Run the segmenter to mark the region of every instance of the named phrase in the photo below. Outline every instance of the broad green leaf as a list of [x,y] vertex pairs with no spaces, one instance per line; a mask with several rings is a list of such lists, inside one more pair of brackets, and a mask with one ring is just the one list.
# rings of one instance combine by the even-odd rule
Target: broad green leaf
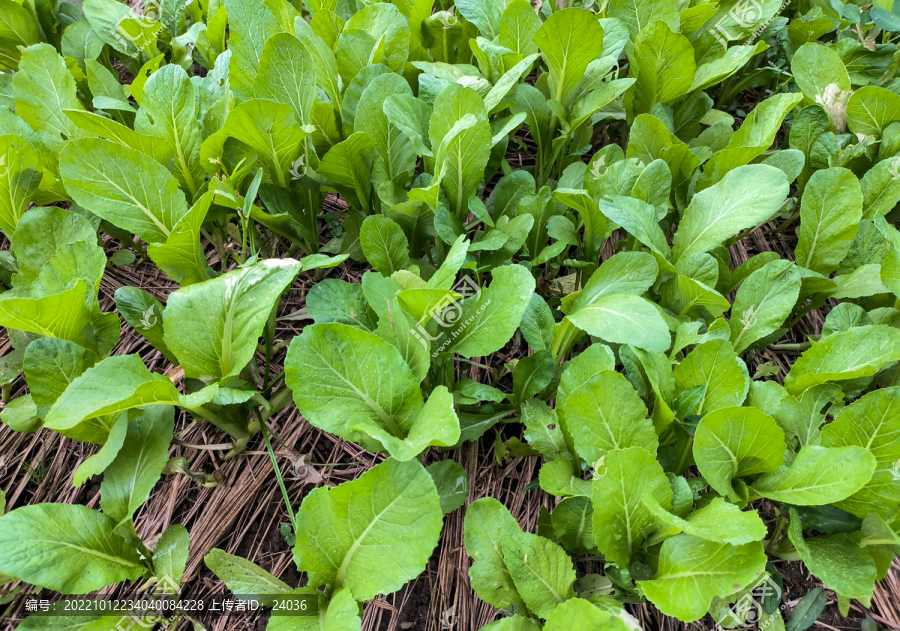
[[106,140],[82,139],[68,144],[60,156],[60,173],[69,193],[78,204],[118,227],[136,234],[148,243],[159,244],[165,243],[177,223],[188,211],[184,195],[179,188],[177,180],[161,165],[143,153]]
[[88,369],[72,381],[50,410],[46,418],[45,426],[61,432],[75,427],[84,421],[115,414],[122,411],[149,405],[178,405],[185,408],[195,407],[209,401],[215,393],[215,387],[205,389],[193,395],[181,395],[168,378],[157,374],[151,374],[137,355],[125,355],[109,357]]
[[444,338],[435,345],[450,343],[449,350],[465,357],[482,357],[499,350],[509,341],[519,326],[524,312],[535,289],[535,282],[532,276],[525,268],[517,265],[494,268],[490,286],[482,290],[480,297],[471,297],[462,303],[462,314],[458,320],[459,324],[444,330]]
[[16,113],[36,132],[43,143],[54,153],[58,153],[68,141],[80,138],[86,135],[74,125],[63,111],[67,109],[85,110],[76,94],[76,84],[63,59],[50,44],[40,43],[29,47],[22,52],[18,70],[13,77],[13,89]]
[[447,169],[441,184],[447,194],[450,210],[462,219],[470,197],[474,196],[484,175],[484,171],[490,157],[491,133],[487,118],[487,110],[482,100],[475,91],[454,83],[439,94],[434,103],[434,109],[430,120],[429,137],[436,164],[441,165],[447,160]]
[[706,414],[697,426],[693,446],[694,459],[702,476],[717,492],[735,501],[739,498],[732,485],[732,480],[744,476],[775,472],[783,464],[785,447],[784,434],[773,419],[755,408],[743,407],[725,407]]
[[[665,236],[658,222],[655,208],[645,201],[631,197],[615,196],[609,196],[612,204],[600,199],[599,209],[610,221],[617,224],[656,254],[665,260],[671,258],[671,250]],[[650,164],[666,164],[659,160]],[[668,193],[666,193],[664,201],[668,201]],[[644,172],[650,169],[650,166]]]
[[174,407],[157,405],[147,407],[140,416],[129,422],[126,436],[121,448],[112,463],[106,468],[101,486],[101,507],[104,513],[120,524],[131,519],[134,513],[146,500],[162,474],[162,470],[168,460],[174,425]]
[[524,608],[525,604],[517,590],[503,557],[503,540],[522,532],[520,526],[505,507],[495,499],[487,497],[475,501],[467,507],[464,523],[464,537],[467,554],[474,559],[468,573],[471,587],[481,599],[497,608],[505,609],[514,604]]
[[737,546],[705,540],[688,534],[680,534],[665,541],[660,552],[658,571],[652,580],[638,581],[639,585],[651,602],[665,614],[676,617],[684,622],[690,622],[700,619],[707,612],[714,596],[722,598],[742,589],[757,579],[764,569],[766,558],[761,542],[754,542]]
[[801,200],[800,225],[797,230],[798,242],[795,252],[795,258],[798,264],[817,273],[828,274],[835,271],[849,250],[858,229],[862,215],[863,197],[858,179],[850,170],[838,167],[815,172],[810,178]]
[[652,351],[664,352],[671,344],[668,328],[654,304],[639,296],[623,294],[614,294],[599,297],[589,305],[569,315],[569,320],[576,326],[591,334],[613,343],[629,343],[637,347]]
[[623,568],[629,567],[634,553],[656,526],[655,518],[642,502],[643,497],[653,497],[666,511],[672,506],[672,492],[669,482],[654,455],[638,446],[607,452],[602,463],[598,463],[593,479],[593,495],[594,515],[593,530],[597,547],[607,560]]
[[502,541],[503,558],[515,586],[529,610],[541,618],[547,618],[559,604],[575,596],[573,585],[576,577],[572,561],[564,549],[543,537],[523,532],[507,534]]
[[286,594],[293,590],[289,586],[257,565],[243,558],[229,554],[219,549],[213,549],[204,558],[204,563],[227,587],[234,594],[244,595],[259,594]]
[[573,441],[577,453],[591,463],[595,462],[612,450],[634,447],[640,447],[653,454],[658,448],[658,439],[652,422],[648,417],[647,408],[624,376],[611,370],[597,373],[573,391],[567,390],[564,401],[558,403],[558,411],[562,422]]
[[228,116],[224,129],[228,135],[247,145],[260,159],[265,168],[269,181],[283,188],[288,188],[292,177],[291,170],[303,150],[302,142],[307,135],[298,122],[290,105],[261,99],[253,99],[237,106]]
[[[12,284],[17,290],[31,288],[38,281],[44,268],[53,264],[54,258],[68,249],[72,256],[84,256],[84,251],[75,249],[77,243],[85,242],[96,250],[103,251],[97,244],[96,232],[89,222],[76,212],[66,211],[57,207],[31,209],[22,219],[12,241],[12,251],[18,263],[18,273],[12,276]],[[96,284],[100,279],[101,274],[89,279],[83,279],[85,283]],[[72,278],[81,276],[73,273]],[[105,266],[105,259],[101,265]]]
[[229,81],[236,94],[243,99],[250,98],[259,70],[263,50],[270,39],[286,30],[270,9],[268,2],[248,2],[244,0],[224,0],[224,7],[227,11],[229,35],[228,47],[233,54],[229,70]]
[[428,104],[410,94],[394,93],[387,97],[383,102],[382,109],[389,123],[401,131],[410,141],[417,155],[433,157],[429,144],[428,126],[431,110]]
[[826,447],[836,447],[855,445],[865,448],[875,457],[878,469],[892,469],[900,457],[900,392],[896,388],[886,388],[869,393],[841,410],[833,422],[828,424],[822,431],[822,445]]
[[163,139],[156,136],[150,136],[139,133],[124,125],[95,113],[78,110],[65,110],[66,116],[80,128],[87,132],[121,144],[131,149],[144,153],[158,162],[165,165],[173,156],[173,148]]
[[593,517],[593,505],[590,497],[579,496],[564,499],[554,508],[551,518],[554,532],[560,543],[566,550],[575,555],[587,553],[595,548],[592,529]]
[[[312,287],[307,296],[307,314],[317,323],[339,322],[371,332],[376,326],[376,320],[375,315],[367,304],[364,295],[366,288],[365,281],[362,285],[334,279],[326,279]],[[377,304],[373,303],[377,309],[381,307]]]
[[520,615],[515,615],[511,617],[504,617],[481,628],[479,631],[539,631],[543,628],[531,620]]
[[364,90],[357,105],[354,127],[354,131],[367,133],[374,141],[374,155],[372,179],[376,189],[387,181],[403,184],[412,180],[416,164],[416,152],[403,130],[391,124],[384,112],[384,104],[393,95],[412,97],[412,91],[405,79],[395,74],[389,73],[374,78]]
[[201,227],[206,218],[213,200],[213,194],[207,191],[173,227],[165,244],[148,246],[148,253],[152,261],[165,273],[182,287],[207,280],[213,277],[214,273],[207,263],[206,256],[201,241]]
[[[702,190],[721,181],[730,172],[747,164],[770,148],[785,116],[803,99],[800,94],[778,94],[758,104],[744,121],[739,130],[732,135],[726,148],[716,154],[704,165],[703,174],[698,183],[698,190]],[[758,189],[767,188],[771,185],[770,179],[757,180]]]
[[731,170],[717,183],[695,195],[686,209],[674,238],[672,252],[675,262],[684,257],[709,251],[720,246],[728,239],[740,232],[767,220],[775,214],[787,197],[788,185],[786,177],[780,169],[765,165],[747,165]]
[[360,242],[367,259],[374,269],[385,276],[389,276],[394,272],[406,267],[409,261],[410,252],[407,238],[398,224],[389,218],[383,216],[373,215],[363,221],[360,234]]
[[423,571],[438,542],[442,521],[439,496],[431,477],[420,463],[413,461],[404,463],[388,460],[365,473],[354,481],[342,484],[332,489],[318,488],[307,495],[297,513],[297,542],[294,548],[294,558],[300,571],[315,573],[336,591],[344,587],[349,588],[357,599],[366,600],[396,591]]
[[707,505],[695,511],[690,512],[685,520],[663,509],[651,497],[646,500],[647,508],[661,521],[677,530],[702,539],[723,544],[740,545],[762,540],[767,535],[767,529],[756,511],[744,511],[720,497],[716,497]]
[[556,374],[555,365],[553,358],[549,351],[536,351],[532,356],[521,358],[517,363],[513,375],[513,401],[514,405],[520,406],[528,399],[538,394],[548,386]]
[[286,361],[286,383],[292,390],[297,408],[315,426],[359,443],[364,436],[354,427],[379,426],[398,439],[411,429],[424,404],[418,381],[395,347],[376,335],[339,323],[306,326],[302,334],[292,340]]
[[0,153],[3,157],[3,163],[0,167],[0,228],[8,238],[12,236],[39,187],[43,174],[37,155],[22,138],[14,135],[2,135],[0,139]]
[[351,32],[357,30],[365,32],[375,40],[383,50],[383,63],[389,67],[391,71],[398,74],[403,70],[409,55],[411,35],[408,22],[396,6],[386,3],[375,3],[366,6],[354,14],[345,24],[343,33]]
[[684,360],[674,370],[675,385],[677,393],[699,386],[705,387],[703,396],[693,409],[687,410],[687,414],[704,415],[722,408],[741,405],[746,396],[748,385],[736,355],[728,341],[721,339],[713,339],[698,346],[687,355]]
[[500,22],[499,43],[510,50],[521,55],[530,55],[538,52],[537,46],[533,41],[534,34],[541,28],[541,21],[532,5],[525,0],[514,0],[507,4],[501,16]]
[[817,384],[829,382],[844,382],[874,375],[890,363],[900,360],[900,331],[885,325],[873,325],[854,328],[833,334],[815,343],[796,360],[785,380],[785,386],[789,394],[798,395]]
[[139,579],[146,570],[136,550],[113,531],[115,523],[110,517],[81,505],[59,504],[37,504],[18,508],[0,518],[0,572],[24,581],[66,594],[84,594],[122,581]]
[[815,506],[829,504],[845,499],[862,488],[871,478],[876,468],[875,456],[859,446],[827,447],[804,445],[791,465],[786,465],[776,472],[761,476],[751,485],[751,490],[760,496],[777,501],[802,506]]
[[91,310],[85,305],[85,299],[88,289],[82,280],[77,280],[71,288],[60,293],[37,297],[18,297],[12,291],[0,295],[0,326],[38,334],[43,336],[67,340],[83,346],[92,346],[92,332],[90,326],[93,318]]
[[791,510],[791,518],[787,534],[809,571],[840,596],[846,598],[856,598],[865,602],[872,596],[876,571],[872,560],[866,550],[859,545],[859,535],[855,533],[840,533],[804,539],[800,519],[795,510]]
[[374,155],[374,142],[368,134],[358,132],[353,134],[343,141],[333,146],[324,157],[319,165],[318,172],[332,182],[339,192],[345,195],[349,194],[351,199],[359,209],[366,211],[370,210],[371,196],[371,168]]
[[36,405],[38,416],[45,417],[51,407],[72,381],[97,362],[100,358],[89,350],[72,342],[53,338],[42,338],[32,342],[26,349],[23,367],[29,390]]
[[749,275],[740,286],[735,299],[729,324],[731,329],[731,340],[736,352],[741,353],[758,340],[764,338],[782,326],[796,304],[799,294],[801,282],[799,271],[788,261],[778,260],[770,263]]
[[608,11],[609,18],[617,18],[626,24],[633,39],[644,29],[656,21],[662,21],[671,29],[675,31],[679,30],[679,19],[676,6],[665,0],[640,0],[633,2],[626,0],[611,0]]
[[268,259],[242,268],[214,279],[184,287],[170,295],[163,316],[164,340],[166,345],[178,358],[188,377],[210,376],[217,379],[237,375],[255,355],[258,339],[273,307],[301,269],[301,263],[293,259]]
[[660,119],[648,114],[643,114],[636,117],[632,126],[627,148],[626,159],[637,158],[647,165],[657,159],[663,160],[669,167],[672,177],[673,192],[677,192],[690,181],[696,168],[700,165],[700,160],[692,153],[690,148],[667,129]]
[[[154,547],[152,560],[154,565],[155,575],[159,577],[167,577],[177,585],[181,585],[188,559],[190,542],[187,529],[179,524],[171,524],[166,529]],[[171,590],[172,586],[167,586],[163,589]]]
[[24,49],[41,41],[41,37],[38,24],[32,17],[24,6],[11,0],[1,0],[0,5],[4,16],[0,21],[0,63],[4,69],[17,70],[21,54],[20,47]]
[[791,70],[798,87],[807,98],[822,106],[828,114],[838,134],[846,131],[848,99],[851,95],[851,81],[843,61],[833,49],[817,42],[802,45],[791,59]]
[[696,67],[693,49],[689,40],[663,22],[657,21],[640,31],[635,41],[633,54],[630,58],[637,81],[634,86],[633,101],[633,114],[650,113],[657,103],[668,103],[686,94],[693,84]]
[[298,123],[304,125],[312,123],[312,109],[316,99],[316,77],[312,59],[300,41],[290,33],[279,33],[266,41],[259,60],[259,72],[256,78],[255,97],[285,104],[290,106]]
[[553,329],[555,322],[551,311],[545,300],[540,295],[535,293],[532,296],[520,323],[520,329],[529,346],[536,351],[551,349],[553,340]]
[[460,435],[459,421],[454,410],[453,398],[445,386],[438,386],[433,391],[417,416],[413,421],[405,438],[399,437],[383,429],[382,425],[387,423],[364,422],[351,426],[351,430],[371,436],[381,444],[386,452],[399,461],[410,461],[430,446],[451,447],[459,441]]
[[589,63],[600,55],[603,50],[603,30],[595,15],[585,9],[572,8],[554,12],[535,33],[533,40],[540,48],[549,69],[548,85],[551,97],[565,107],[569,107],[577,95]]
[[863,219],[873,221],[877,215],[885,215],[892,210],[900,199],[900,177],[894,177],[897,172],[896,158],[889,160],[883,160],[879,162],[866,172],[860,180],[860,185],[863,196]]
[[900,96],[885,88],[871,85],[860,88],[853,93],[847,102],[847,124],[852,133],[881,137],[886,127],[892,122],[900,119]]
[[165,66],[151,76],[143,88],[140,108],[134,124],[137,132],[163,139],[174,156],[174,175],[191,196],[196,194],[204,179],[204,172],[200,162],[201,131],[196,117],[195,89],[186,72],[177,63]]
[[[610,613],[599,608],[588,600],[581,598],[572,598],[562,603],[554,609],[548,618],[544,627],[544,631],[570,631],[581,628],[609,631],[626,631],[630,628],[626,622]],[[507,631],[498,627],[495,631]],[[531,631],[523,627],[522,631]],[[514,628],[509,631],[518,631]]]
[[74,487],[80,487],[93,476],[103,473],[116,458],[123,445],[129,425],[129,417],[127,413],[119,413],[111,429],[107,439],[99,451],[82,462],[75,471],[72,482]]

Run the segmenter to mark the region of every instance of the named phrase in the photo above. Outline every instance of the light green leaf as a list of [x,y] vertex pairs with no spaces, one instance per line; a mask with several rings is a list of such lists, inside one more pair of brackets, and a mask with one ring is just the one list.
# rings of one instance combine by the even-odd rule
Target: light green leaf
[[543,537],[523,532],[508,534],[502,541],[503,558],[515,586],[530,611],[540,618],[547,618],[559,604],[575,596],[573,585],[576,577],[572,561],[564,549]]
[[367,133],[358,132],[351,135],[345,140],[333,146],[323,158],[318,169],[319,174],[325,176],[343,194],[349,194],[351,199],[358,208],[364,211],[368,211],[370,207],[371,193],[371,169],[374,156],[374,143],[371,137]]
[[360,242],[367,259],[374,269],[385,276],[389,276],[396,271],[405,268],[409,261],[409,245],[406,237],[399,225],[392,220],[383,216],[375,215],[366,218],[362,224],[360,235]]
[[123,539],[114,533],[115,522],[104,514],[81,505],[59,504],[37,504],[18,508],[0,517],[0,572],[24,581],[66,594],[84,594],[122,581],[139,579],[146,570],[136,550]]
[[801,521],[795,510],[790,510],[791,516],[788,535],[809,571],[840,596],[846,598],[856,598],[866,602],[872,596],[876,571],[875,566],[867,551],[859,546],[859,535],[855,533],[839,533],[805,539],[803,538]]
[[165,344],[163,337],[162,319],[164,308],[161,302],[148,293],[136,287],[120,287],[115,294],[116,307],[122,317],[134,330],[148,341],[171,362],[177,366],[178,361]]
[[826,274],[834,272],[849,250],[858,229],[862,215],[863,197],[858,179],[850,170],[838,167],[817,171],[810,178],[801,200],[800,225],[797,231],[798,239],[795,255],[797,263],[815,272]]
[[766,337],[783,325],[797,301],[801,285],[800,272],[788,261],[778,260],[770,263],[750,274],[740,286],[735,299],[729,324],[731,331],[731,340],[736,352],[741,353],[756,341]]
[[269,181],[283,188],[288,188],[292,177],[291,170],[303,150],[302,142],[308,133],[301,129],[292,109],[289,105],[261,99],[254,99],[238,105],[229,115],[224,128],[227,134],[247,145],[260,159],[265,168]]
[[751,490],[760,496],[780,502],[803,506],[816,506],[834,503],[846,498],[858,491],[870,480],[876,468],[875,457],[862,447],[854,446],[832,447],[828,448],[814,445],[804,445],[790,466],[785,466],[776,472],[761,476],[751,485]]
[[108,437],[99,451],[82,462],[75,471],[72,482],[74,487],[81,487],[88,479],[105,471],[116,458],[123,445],[129,425],[128,413],[119,413],[109,432]]
[[357,599],[366,600],[396,591],[423,571],[438,541],[443,518],[438,494],[431,477],[418,461],[402,462],[388,460],[365,473],[354,481],[342,484],[332,489],[318,488],[307,495],[297,513],[297,542],[294,548],[294,558],[300,571],[314,573],[337,591],[343,587],[349,588]]
[[565,107],[570,106],[575,97],[590,62],[601,54],[603,47],[603,30],[595,16],[584,9],[572,8],[554,12],[535,34],[533,40],[539,47],[548,66],[550,75],[548,82],[552,98]]
[[[530,272],[517,264],[493,269],[491,285],[483,290],[476,300],[474,296],[463,302],[462,313],[459,319],[460,325],[450,327],[449,331],[445,328],[445,335],[451,335],[459,326],[473,318],[465,328],[452,338],[449,350],[467,358],[485,356],[498,350],[505,345],[516,331],[535,288],[535,282]],[[445,337],[442,343],[449,341]]]
[[292,340],[286,361],[286,384],[292,389],[295,403],[303,415],[315,426],[359,443],[364,437],[355,427],[380,427],[398,439],[411,429],[424,404],[417,379],[394,346],[375,335],[343,324],[333,323],[305,327],[303,334]]
[[42,338],[32,342],[26,349],[23,367],[29,390],[36,405],[38,416],[45,417],[53,404],[66,389],[71,382],[98,361],[99,357],[89,350],[72,342],[53,338]]
[[14,135],[2,135],[0,139],[0,153],[3,157],[3,165],[0,169],[0,228],[10,239],[28,207],[41,182],[43,174],[37,155],[22,138]]
[[656,521],[653,515],[642,502],[643,497],[652,496],[664,509],[669,510],[672,504],[672,492],[669,482],[654,455],[638,446],[608,452],[602,463],[598,463],[594,476],[593,487],[594,520],[593,529],[597,547],[607,560],[623,568],[628,568],[636,550],[655,528]]
[[298,123],[303,126],[312,122],[312,107],[316,100],[316,77],[312,59],[301,42],[290,33],[279,33],[266,41],[259,60],[259,72],[256,78],[255,97],[285,104],[290,106]]
[[292,591],[291,587],[255,564],[243,558],[229,554],[219,549],[213,549],[204,558],[204,563],[227,587],[234,594],[242,595],[261,594],[286,594]]
[[521,533],[521,527],[505,507],[495,499],[487,497],[475,501],[467,507],[464,522],[464,539],[467,553],[473,560],[468,573],[471,587],[481,599],[499,609],[505,609],[514,604],[524,608],[525,603],[517,590],[503,557],[503,541],[508,537]]
[[[555,608],[548,618],[544,627],[544,631],[572,631],[580,628],[593,629],[608,631],[627,631],[631,628],[621,619],[597,607],[588,600],[581,598],[573,598],[566,601]],[[531,631],[524,627],[521,631]],[[499,628],[495,631],[507,631]],[[514,628],[509,631],[519,631]]]
[[237,375],[255,355],[258,339],[273,307],[301,269],[301,263],[293,259],[267,259],[226,274],[218,278],[184,287],[170,295],[163,316],[164,340],[167,346],[178,358],[188,377],[212,376],[217,379]]
[[86,136],[64,113],[65,109],[85,110],[76,94],[76,84],[63,59],[50,44],[40,43],[29,47],[22,52],[18,70],[13,77],[13,90],[16,112],[37,133],[44,144],[54,153],[58,153],[68,141]]
[[833,422],[826,425],[822,432],[822,445],[826,447],[836,447],[855,445],[865,448],[874,456],[879,470],[893,468],[900,457],[900,391],[896,388],[884,388],[868,394],[842,409]]
[[719,493],[735,501],[740,500],[733,488],[731,480],[744,476],[775,472],[783,464],[785,448],[784,434],[773,419],[755,408],[743,407],[727,407],[718,409],[705,415],[696,429],[693,446],[693,455],[701,475]]
[[176,179],[161,165],[143,153],[106,140],[84,139],[67,144],[60,156],[60,173],[67,190],[78,204],[120,228],[136,234],[149,243],[164,244],[177,223],[188,211],[184,195],[179,188]]
[[152,261],[164,272],[183,287],[189,285],[207,280],[213,277],[214,273],[208,265],[201,241],[201,227],[206,218],[213,200],[213,194],[207,191],[174,226],[165,244],[148,246],[148,253]]
[[767,220],[775,214],[787,197],[788,185],[786,177],[780,169],[765,165],[746,165],[730,171],[718,183],[696,194],[686,209],[673,241],[672,253],[675,261],[689,255],[707,252],[720,246],[729,238],[744,230]]
[[634,88],[633,101],[634,114],[649,113],[657,103],[667,103],[681,97],[691,89],[696,69],[693,49],[689,40],[663,22],[657,20],[639,32],[634,44],[634,53],[630,58],[637,81]]
[[112,463],[106,468],[101,486],[101,507],[104,513],[120,524],[132,519],[134,513],[147,499],[151,491],[161,476],[164,467],[169,458],[169,447],[172,440],[174,424],[174,407],[157,405],[147,407],[140,416],[128,423],[127,434],[121,448]]
[[890,363],[900,360],[900,331],[885,325],[871,325],[858,327],[832,334],[815,343],[796,360],[785,380],[785,386],[789,394],[798,395],[815,385],[828,382],[844,382],[874,375]]
[[900,96],[889,90],[882,87],[869,85],[861,88],[853,93],[847,102],[847,123],[850,130],[854,133],[881,137],[886,127],[892,122],[900,119]]
[[96,346],[90,338],[92,332],[89,326],[93,319],[92,311],[85,305],[85,299],[88,289],[82,280],[77,280],[71,288],[59,293],[36,297],[19,297],[13,292],[0,293],[0,326],[38,334],[43,336],[67,340],[83,346]]
[[767,528],[755,510],[742,511],[736,506],[719,497],[713,498],[709,504],[695,511],[690,512],[685,520],[661,508],[655,500],[649,497],[645,501],[647,507],[659,520],[677,530],[702,539],[723,544],[740,545],[762,540],[767,534]]
[[697,415],[704,415],[722,408],[740,405],[746,396],[748,384],[731,344],[725,339],[713,339],[698,346],[686,356],[684,360],[673,370],[675,381],[676,391],[681,392],[700,385],[705,388],[703,396],[696,406],[686,413]]
[[647,408],[624,376],[611,370],[596,374],[573,391],[567,391],[564,401],[558,404],[560,419],[573,440],[576,452],[592,464],[612,450],[633,447],[640,447],[652,453],[657,450],[658,441],[653,424],[648,417]]
[[646,595],[662,612],[685,622],[695,621],[705,615],[714,597],[724,597],[742,589],[757,579],[764,569],[766,557],[761,543],[755,542],[737,546],[709,541],[687,534],[681,534],[666,540],[660,552],[658,571],[652,580],[637,582]]

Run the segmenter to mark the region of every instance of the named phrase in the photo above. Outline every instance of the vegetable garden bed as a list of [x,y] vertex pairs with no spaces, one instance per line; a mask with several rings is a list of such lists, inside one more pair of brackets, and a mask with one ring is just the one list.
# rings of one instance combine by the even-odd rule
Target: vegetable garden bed
[[[647,0],[533,6],[524,0],[358,2],[354,0],[197,0],[190,2],[0,0],[0,326],[0,591],[3,628],[99,631],[127,627],[352,631],[478,629],[492,631],[756,628],[900,628],[900,255],[900,51],[900,12],[880,3]],[[186,598],[260,600],[267,610],[218,616],[191,608],[168,616],[42,615],[43,604],[86,593],[109,602],[178,592]],[[294,596],[318,610],[314,616],[270,617],[268,608]]]

